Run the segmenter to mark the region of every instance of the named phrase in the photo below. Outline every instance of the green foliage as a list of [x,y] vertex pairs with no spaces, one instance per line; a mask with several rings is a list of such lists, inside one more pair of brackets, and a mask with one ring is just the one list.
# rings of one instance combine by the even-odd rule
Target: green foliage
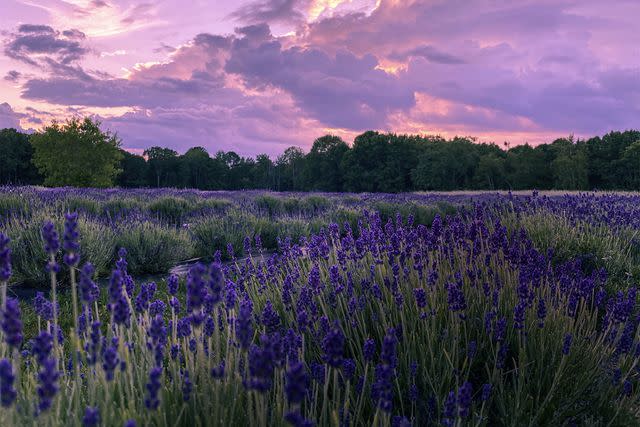
[[40,178],[37,171],[31,161],[33,154],[33,148],[29,142],[29,138],[26,134],[18,132],[14,129],[2,129],[0,132],[0,158],[0,183],[21,184],[34,184],[39,182]]
[[171,197],[166,197],[153,200],[148,206],[149,211],[160,219],[165,220],[173,224],[179,224],[184,216],[193,209],[194,203],[183,198]]
[[127,187],[131,188],[136,187],[143,187],[147,185],[147,177],[149,173],[148,169],[149,165],[142,156],[134,155],[124,150],[119,150],[122,155],[121,167],[122,171],[119,175],[117,181],[117,185],[121,187]]
[[204,190],[221,190],[260,189],[280,191],[375,192],[444,191],[474,189],[500,190],[549,189],[577,190],[600,189],[640,190],[640,131],[611,132],[601,137],[575,141],[572,136],[533,147],[527,144],[510,146],[506,141],[504,147],[491,143],[477,143],[473,137],[457,137],[447,140],[438,136],[403,135],[368,131],[356,137],[351,147],[337,135],[325,135],[315,140],[308,154],[298,147],[289,147],[273,161],[267,154],[259,154],[255,158],[241,156],[234,152],[219,151],[212,157],[203,146],[191,148],[181,155],[172,149],[156,146],[146,149],[143,156],[135,155],[118,148],[119,140],[113,135],[101,132],[97,121],[75,119],[63,125],[54,123],[32,137],[29,145],[29,136],[11,129],[0,130],[0,184],[42,184],[41,171],[45,185],[97,186],[194,188]]
[[63,124],[55,122],[30,137],[34,149],[33,162],[44,177],[44,184],[48,186],[107,187],[113,186],[115,179],[120,171],[119,167],[122,156],[119,150],[120,140],[114,135],[109,132],[105,132],[100,129],[100,123],[89,118],[82,120],[72,119]]
[[139,223],[121,226],[117,231],[116,243],[110,259],[115,259],[115,252],[119,247],[127,248],[127,257],[129,273],[137,275],[164,273],[177,264],[192,257],[194,252],[194,246],[186,231],[162,226],[148,221]]
[[[46,283],[46,273],[44,267],[47,261],[46,256],[42,248],[43,244],[41,233],[42,224],[52,217],[41,212],[29,218],[11,218],[0,227],[3,233],[12,236],[12,254],[14,273],[12,280],[17,283],[25,283],[29,285],[41,285]],[[98,274],[106,275],[112,266],[116,244],[116,234],[110,227],[96,221],[88,220],[81,214],[78,223],[78,228],[81,235],[81,244],[82,261],[91,261],[94,265]],[[56,227],[60,233],[63,229],[63,222],[58,215]]]
[[331,135],[327,135],[315,140],[310,151],[305,160],[305,171],[306,189],[323,191],[338,192],[343,190],[343,177],[340,169],[344,156],[349,150],[348,145],[339,137]]

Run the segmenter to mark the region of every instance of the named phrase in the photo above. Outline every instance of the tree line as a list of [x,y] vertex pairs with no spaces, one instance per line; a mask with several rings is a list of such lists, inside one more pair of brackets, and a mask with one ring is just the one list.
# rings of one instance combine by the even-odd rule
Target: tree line
[[515,146],[477,143],[473,138],[407,135],[368,131],[356,137],[350,146],[338,136],[326,135],[316,139],[308,153],[297,147],[290,147],[274,159],[265,154],[245,158],[232,151],[218,151],[212,157],[204,147],[194,147],[181,154],[169,148],[157,146],[145,150],[142,156],[125,151],[116,135],[101,130],[98,122],[88,119],[71,119],[63,124],[55,122],[30,136],[12,129],[0,130],[0,184],[29,184],[53,186],[122,187],[171,187],[210,190],[267,189],[279,191],[378,192],[398,192],[428,190],[562,189],[567,190],[640,190],[640,131],[613,132],[587,139],[559,138],[548,144]]

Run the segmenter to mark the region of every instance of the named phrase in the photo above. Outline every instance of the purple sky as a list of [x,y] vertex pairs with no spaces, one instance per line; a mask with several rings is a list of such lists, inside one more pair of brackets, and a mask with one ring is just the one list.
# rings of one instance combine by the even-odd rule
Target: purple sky
[[539,143],[570,134],[583,136],[640,127],[640,2],[636,0],[329,0],[168,0],[143,2],[128,0],[2,0],[0,19],[0,126],[36,129],[53,119],[90,114],[100,117],[105,126],[121,135],[125,147],[135,152],[153,145],[169,146],[181,152],[192,146],[203,146],[211,152],[231,149],[243,155],[278,154],[292,144],[308,149],[314,138],[326,133],[338,134],[350,142],[354,135],[369,129],[407,133],[478,136],[481,141]]

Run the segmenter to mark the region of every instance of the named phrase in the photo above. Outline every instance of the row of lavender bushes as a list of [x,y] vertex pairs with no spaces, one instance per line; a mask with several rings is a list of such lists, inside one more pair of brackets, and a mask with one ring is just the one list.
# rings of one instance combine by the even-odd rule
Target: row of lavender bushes
[[194,258],[210,259],[215,250],[222,250],[224,261],[228,260],[225,249],[227,243],[235,244],[237,257],[244,255],[242,241],[247,236],[261,236],[265,250],[276,251],[278,235],[288,235],[295,239],[315,233],[332,222],[342,223],[348,221],[355,227],[359,213],[365,206],[375,205],[376,209],[389,216],[399,209],[407,214],[412,213],[418,222],[430,223],[436,213],[450,213],[455,211],[454,204],[445,203],[408,203],[397,196],[374,196],[373,202],[365,196],[281,194],[263,192],[206,192],[183,190],[134,190],[48,189],[29,187],[1,187],[0,192],[0,232],[13,237],[14,271],[12,282],[34,286],[46,285],[48,279],[41,267],[44,257],[40,250],[40,228],[42,223],[50,218],[54,218],[58,228],[62,227],[62,218],[67,211],[80,213],[79,228],[83,237],[83,257],[92,262],[99,277],[108,277],[112,263],[119,247],[126,247],[129,253],[129,272],[135,276],[165,273],[178,263]]
[[[93,283],[94,267],[81,262],[84,241],[78,233],[78,215],[67,214],[61,243],[54,225],[46,222],[41,231],[51,282],[51,302],[40,295],[36,303],[40,329],[35,336],[23,337],[19,304],[4,293],[11,274],[11,243],[3,235],[0,241],[0,278],[3,288],[0,357],[0,396],[2,419],[8,425],[74,426],[193,425],[321,426],[496,425],[638,425],[638,308],[635,288],[611,293],[604,287],[608,276],[602,268],[586,273],[577,259],[555,265],[547,252],[537,250],[524,229],[509,232],[493,209],[479,205],[470,214],[435,218],[429,227],[414,224],[413,217],[382,220],[379,214],[366,212],[356,227],[335,224],[299,242],[282,238],[279,255],[261,255],[261,240],[242,242],[250,257],[238,261],[233,246],[228,247],[229,264],[222,264],[219,251],[211,264],[194,264],[185,282],[169,276],[164,295],[154,283],[136,283],[129,274],[126,250],[121,250],[107,290],[102,290]],[[60,331],[55,289],[62,270],[69,270],[75,326]],[[98,306],[99,293],[107,291],[107,316]]]

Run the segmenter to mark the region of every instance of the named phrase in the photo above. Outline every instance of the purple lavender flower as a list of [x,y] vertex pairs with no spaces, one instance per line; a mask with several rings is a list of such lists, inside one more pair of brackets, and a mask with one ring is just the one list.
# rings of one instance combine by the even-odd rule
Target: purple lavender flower
[[177,325],[177,332],[178,336],[182,338],[190,336],[192,332],[191,325],[191,321],[190,317],[186,317],[178,320]]
[[482,385],[481,394],[481,399],[483,402],[488,400],[490,398],[492,390],[492,386],[490,383],[486,383]]
[[209,279],[208,283],[210,294],[212,300],[212,304],[217,304],[221,299],[222,288],[224,283],[224,276],[220,264],[216,263],[211,263],[209,270]]
[[328,330],[322,341],[323,358],[324,362],[335,368],[339,368],[342,364],[345,341],[345,337],[337,323],[333,327]]
[[77,213],[67,213],[65,216],[64,232],[63,237],[63,249],[65,250],[64,261],[68,266],[76,266],[80,260],[79,254],[80,246],[78,241],[79,237],[79,234],[77,230],[77,220],[78,216]]
[[376,355],[376,344],[374,340],[372,339],[368,339],[364,342],[363,349],[363,354],[365,361],[370,362],[371,362],[375,359]]
[[380,356],[381,362],[395,368],[397,361],[396,349],[396,345],[398,341],[396,337],[396,333],[394,329],[390,328],[385,336],[383,340],[381,355]]
[[179,314],[181,310],[181,305],[179,299],[174,296],[172,296],[169,301],[169,304],[173,310],[176,314]]
[[249,355],[248,359],[251,378],[248,384],[248,388],[257,390],[261,392],[265,392],[271,387],[273,374],[276,363],[274,351],[270,341],[272,339],[266,335],[262,335],[260,339],[260,346],[252,345],[249,350]]
[[346,380],[350,380],[353,379],[355,373],[356,367],[355,361],[352,359],[344,359],[343,362],[342,367],[342,371],[344,376]]
[[99,425],[100,421],[100,412],[98,407],[92,407],[86,406],[85,413],[82,420],[83,427],[93,427]]
[[109,300],[111,304],[115,304],[119,300],[120,300],[122,296],[123,286],[123,279],[122,274],[120,270],[115,269],[112,272],[110,279],[108,291],[109,291]]
[[38,363],[41,364],[49,357],[53,348],[53,336],[49,332],[45,331],[41,331],[38,336],[37,336],[31,340],[31,350],[33,355],[35,356]]
[[128,327],[130,322],[131,310],[129,304],[124,295],[121,295],[117,301],[111,305],[113,313],[113,319],[116,324],[122,324]]
[[238,317],[236,320],[236,337],[242,349],[247,349],[253,335],[252,320],[252,304],[250,300],[244,299],[240,304]]
[[189,372],[185,370],[183,376],[183,384],[182,388],[183,396],[183,401],[188,402],[190,399],[193,388],[193,384],[190,379],[189,374]]
[[10,239],[6,236],[0,232],[0,282],[5,282],[9,280],[12,274],[11,255],[11,250],[9,247]]
[[314,427],[315,424],[311,421],[306,419],[301,415],[299,411],[291,411],[286,413],[284,419],[290,424],[294,427]]
[[201,263],[197,263],[190,270],[187,277],[187,309],[190,314],[193,324],[197,326],[201,324],[204,319],[204,317],[201,310],[206,296],[206,292],[205,283],[203,277],[207,269]]
[[60,244],[57,232],[53,223],[51,222],[46,222],[42,228],[42,237],[44,241],[44,246],[45,252],[50,255],[55,255],[60,248]]
[[447,396],[444,402],[443,409],[442,423],[446,426],[452,426],[454,423],[456,415],[456,405],[457,401],[455,391],[450,391]]
[[156,300],[150,304],[149,309],[149,315],[152,317],[159,316],[157,315],[163,316],[165,311],[166,307],[165,303],[161,300]]
[[33,300],[33,304],[36,314],[46,321],[53,321],[53,304],[49,300],[45,298],[43,292],[37,292]]
[[151,343],[155,346],[159,345],[165,345],[167,338],[167,329],[163,317],[160,315],[156,315],[152,320],[147,333],[151,339]]
[[569,355],[573,338],[572,334],[566,334],[563,341],[562,353],[566,356]]
[[459,414],[461,418],[465,418],[469,416],[472,401],[473,389],[471,382],[465,381],[458,391],[458,398]]
[[537,309],[538,323],[538,325],[541,329],[544,325],[544,322],[547,312],[546,306],[544,298],[540,298]]
[[3,313],[2,326],[2,330],[4,334],[6,343],[11,347],[19,348],[23,340],[21,313],[18,300],[14,298],[7,298],[5,305],[5,309]]
[[380,364],[376,366],[375,373],[375,381],[372,386],[371,392],[372,398],[378,407],[385,412],[390,413],[393,405],[393,382],[394,370],[389,364]]
[[117,347],[113,345],[110,346],[105,348],[104,349],[102,356],[103,361],[102,366],[106,376],[107,381],[112,381],[114,378],[114,372],[119,362]]
[[293,362],[288,369],[286,373],[285,391],[288,401],[292,404],[301,403],[304,399],[308,390],[310,380],[303,363],[301,362]]
[[211,374],[212,378],[217,379],[221,379],[224,377],[225,369],[225,361],[223,360],[217,365],[219,366],[214,366],[211,370]]
[[40,412],[48,410],[51,407],[52,401],[58,391],[58,379],[60,375],[57,369],[57,363],[55,358],[47,358],[41,365],[41,369],[38,374],[38,384],[37,391],[39,399],[38,409]]
[[96,321],[91,324],[90,340],[85,345],[85,351],[87,351],[87,361],[89,365],[95,365],[98,361],[98,352],[100,344],[101,333],[100,328],[102,322]]
[[86,304],[90,304],[97,300],[100,291],[97,285],[92,279],[95,272],[95,269],[92,264],[87,262],[82,267],[80,270],[80,278],[78,283],[78,287],[80,291],[80,296],[82,301]]
[[151,369],[149,376],[149,382],[145,385],[148,393],[145,399],[145,404],[148,409],[155,410],[159,407],[159,398],[158,394],[161,387],[160,381],[162,374],[162,368],[158,367],[155,367]]
[[250,255],[251,249],[251,239],[249,236],[245,236],[245,237],[243,240],[243,251],[245,255]]
[[2,359],[0,362],[0,402],[3,407],[9,407],[15,400],[17,396],[17,393],[13,385],[15,380],[15,376],[11,362],[7,359]]
[[206,337],[211,337],[215,331],[215,321],[213,317],[209,315],[207,315],[204,322],[204,327],[203,329]]
[[427,298],[425,289],[421,288],[415,288],[414,290],[414,294],[416,302],[416,306],[420,309],[424,309],[426,307],[427,303]]
[[267,333],[272,333],[277,331],[280,325],[281,320],[278,314],[274,309],[270,301],[267,301],[265,306],[262,312],[261,319],[262,323],[265,327]]
[[168,277],[167,281],[167,285],[168,291],[170,295],[174,296],[177,294],[179,286],[179,280],[178,276],[174,275],[172,275]]

